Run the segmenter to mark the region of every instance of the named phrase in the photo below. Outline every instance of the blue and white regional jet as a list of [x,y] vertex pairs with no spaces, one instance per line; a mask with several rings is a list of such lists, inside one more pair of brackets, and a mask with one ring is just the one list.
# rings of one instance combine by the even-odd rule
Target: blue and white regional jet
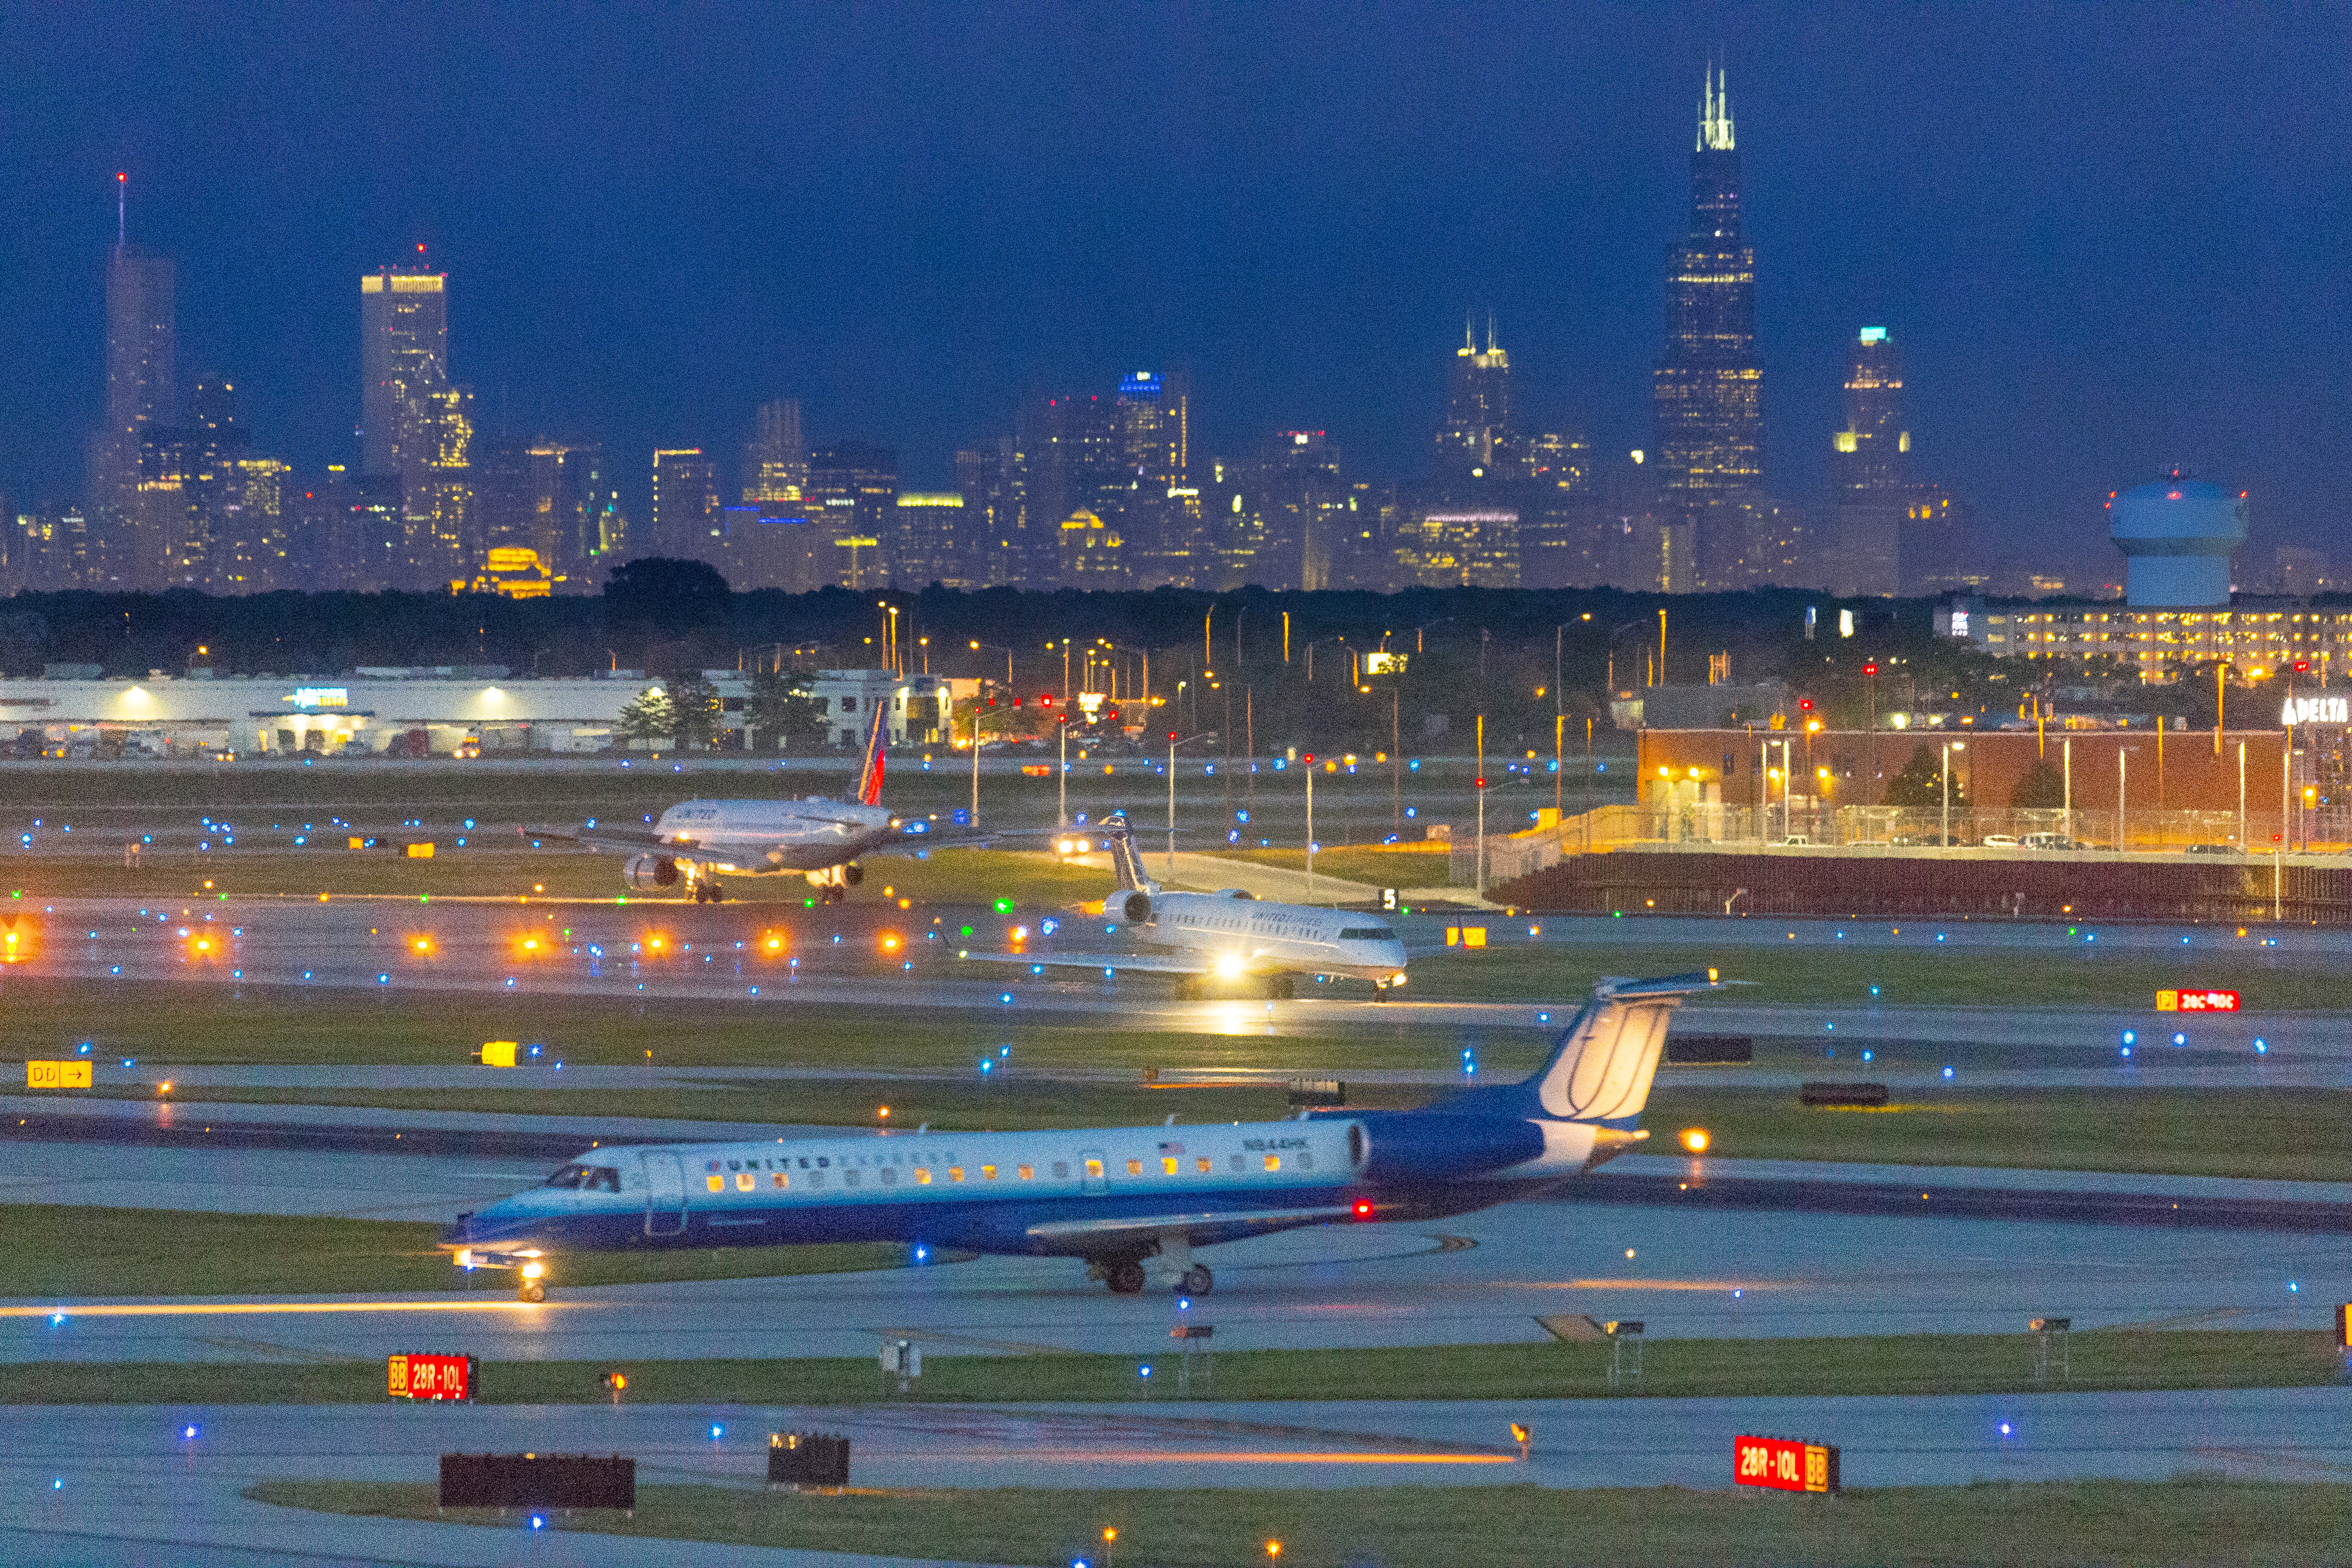
[[1552,1191],[1648,1136],[1636,1126],[1662,1055],[1670,1013],[1685,997],[1720,985],[1713,970],[1659,979],[1602,981],[1559,1037],[1543,1068],[1522,1083],[1459,1091],[1423,1110],[1311,1112],[1273,1122],[1013,1132],[938,1132],[596,1149],[558,1170],[544,1184],[460,1217],[442,1240],[459,1266],[519,1269],[525,1300],[543,1300],[546,1271],[571,1253],[824,1242],[901,1242],[916,1247],[1079,1258],[1117,1294],[1141,1292],[1153,1263],[1191,1294],[1210,1291],[1214,1280],[1196,1248],[1307,1225],[1433,1220]]

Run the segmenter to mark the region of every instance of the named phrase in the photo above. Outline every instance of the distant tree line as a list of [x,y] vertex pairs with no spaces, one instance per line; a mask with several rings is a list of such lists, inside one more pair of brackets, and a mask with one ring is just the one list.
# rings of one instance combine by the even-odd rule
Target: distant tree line
[[[1732,680],[1786,679],[1838,725],[1865,722],[1865,702],[1884,710],[1919,690],[1961,691],[1997,722],[2020,697],[2007,667],[1933,634],[1927,601],[1838,601],[1790,589],[1678,597],[1604,590],[1413,589],[1397,593],[974,591],[734,592],[704,563],[648,558],[616,567],[601,595],[516,601],[486,595],[292,593],[221,598],[179,589],[161,594],[22,593],[0,603],[0,672],[26,677],[54,663],[95,665],[110,675],[178,673],[199,662],[225,674],[336,678],[362,666],[505,666],[517,676],[575,676],[622,668],[665,679],[669,714],[636,716],[693,730],[706,721],[708,694],[682,684],[708,668],[766,672],[751,721],[764,735],[815,736],[823,725],[804,689],[809,670],[880,666],[891,620],[878,602],[897,605],[899,649],[908,668],[1004,682],[1007,647],[1013,650],[1013,696],[1024,699],[1020,721],[983,720],[988,733],[1034,732],[1036,697],[1062,691],[1064,638],[1075,687],[1087,647],[1105,638],[1118,650],[1123,698],[1139,689],[1142,653],[1150,653],[1151,695],[1165,700],[1153,728],[1253,739],[1260,753],[1276,746],[1467,751],[1483,713],[1492,753],[1581,752],[1587,725],[1610,730],[1607,682],[1635,690],[1658,674],[1659,610],[1665,610],[1664,681],[1700,686],[1719,654]],[[1380,648],[1406,656],[1402,674],[1368,674],[1352,655]],[[1855,610],[1856,637],[1833,636],[1839,607]],[[1803,636],[1807,607],[1817,607],[1815,639]],[[1865,683],[1865,658],[1884,667]]]

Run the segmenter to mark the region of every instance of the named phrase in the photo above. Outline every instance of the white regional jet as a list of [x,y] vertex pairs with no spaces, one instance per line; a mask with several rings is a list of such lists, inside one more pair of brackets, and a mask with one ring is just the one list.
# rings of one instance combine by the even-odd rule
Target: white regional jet
[[1118,888],[1105,899],[1105,914],[1124,920],[1145,952],[1121,955],[1015,953],[961,954],[979,961],[1024,963],[1035,971],[1057,967],[1168,973],[1184,976],[1187,994],[1211,981],[1262,980],[1267,996],[1291,997],[1296,975],[1347,976],[1372,982],[1377,1001],[1385,1001],[1390,988],[1406,984],[1407,952],[1397,933],[1376,914],[1260,900],[1240,889],[1203,893],[1168,892],[1145,879],[1126,817],[1115,815],[1103,824],[1102,838],[1114,868]]
[[688,800],[667,808],[648,830],[598,827],[593,821],[581,830],[525,826],[524,838],[574,843],[593,852],[626,856],[623,877],[633,887],[651,891],[679,886],[692,901],[718,901],[724,897],[718,874],[800,873],[819,889],[826,903],[838,901],[864,878],[859,857],[905,847],[905,824],[880,803],[884,773],[883,710],[878,703],[869,730],[854,802],[817,796],[783,800]]

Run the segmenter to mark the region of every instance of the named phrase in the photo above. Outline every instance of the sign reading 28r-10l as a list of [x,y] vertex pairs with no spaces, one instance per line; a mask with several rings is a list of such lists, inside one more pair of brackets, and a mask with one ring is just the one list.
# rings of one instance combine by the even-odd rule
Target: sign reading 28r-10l
[[1840,1489],[1838,1450],[1834,1446],[1807,1444],[1800,1441],[1742,1435],[1735,1438],[1735,1479],[1738,1484],[1792,1491],[1835,1492]]

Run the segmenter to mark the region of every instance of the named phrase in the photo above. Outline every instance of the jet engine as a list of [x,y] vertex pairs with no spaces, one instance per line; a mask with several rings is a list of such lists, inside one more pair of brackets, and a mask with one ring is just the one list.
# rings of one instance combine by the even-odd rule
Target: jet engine
[[844,866],[841,870],[841,881],[845,886],[857,886],[863,881],[864,874],[861,866],[854,861]]
[[1139,925],[1146,923],[1151,919],[1153,909],[1150,895],[1143,890],[1137,889],[1128,892],[1119,909],[1128,923]]
[[628,859],[623,869],[624,879],[632,887],[646,890],[671,887],[678,881],[679,874],[675,860],[653,855],[638,855]]

